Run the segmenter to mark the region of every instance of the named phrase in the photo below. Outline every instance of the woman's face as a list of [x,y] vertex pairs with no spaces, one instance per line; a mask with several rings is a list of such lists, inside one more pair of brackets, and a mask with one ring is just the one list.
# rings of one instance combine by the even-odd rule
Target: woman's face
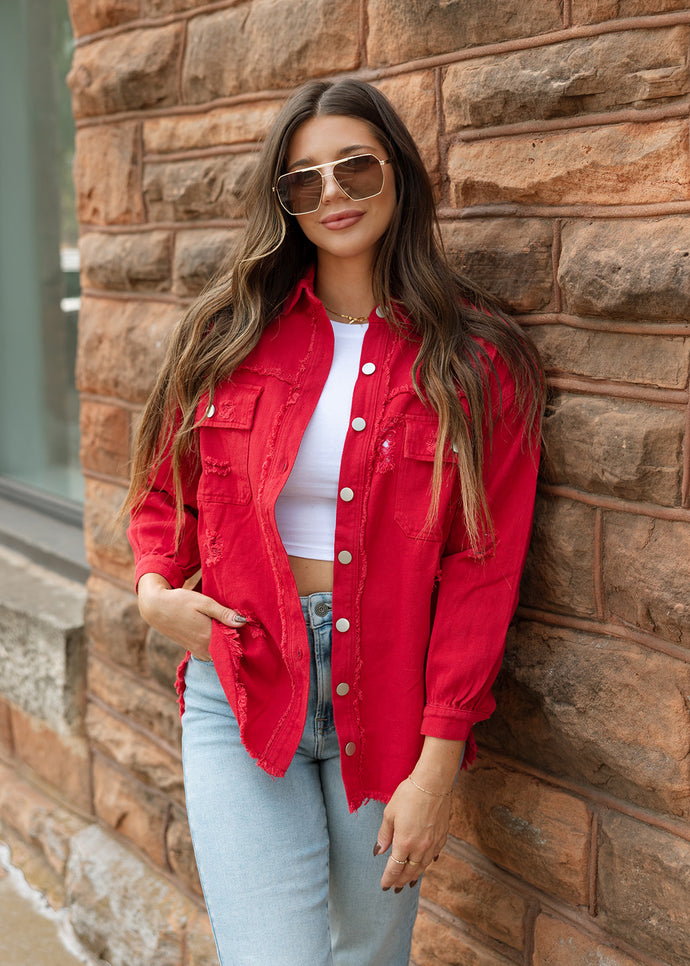
[[[351,200],[338,184],[330,171],[326,174],[320,205],[316,211],[295,216],[306,237],[316,246],[320,261],[324,258],[358,259],[370,269],[381,239],[390,225],[396,205],[395,179],[392,164],[382,166],[383,186],[381,194],[360,200]],[[332,162],[358,155],[372,154],[381,160],[388,160],[389,154],[364,121],[346,116],[324,116],[309,119],[297,129],[289,143],[286,171],[296,171],[308,167]]]

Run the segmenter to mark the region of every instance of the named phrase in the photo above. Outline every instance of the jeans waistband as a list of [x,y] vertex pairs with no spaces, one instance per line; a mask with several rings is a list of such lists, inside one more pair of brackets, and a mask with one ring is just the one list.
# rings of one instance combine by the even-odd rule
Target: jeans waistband
[[332,592],[319,592],[300,598],[301,603],[304,616],[307,626],[313,629],[328,624],[332,623]]

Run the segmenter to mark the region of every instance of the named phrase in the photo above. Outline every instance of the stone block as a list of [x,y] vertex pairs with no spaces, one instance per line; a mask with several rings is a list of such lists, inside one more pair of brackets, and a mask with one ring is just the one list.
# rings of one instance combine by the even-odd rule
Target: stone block
[[11,710],[10,705],[7,700],[0,696],[0,758],[5,758],[10,759],[14,757],[14,743],[12,734],[11,717]]
[[572,222],[565,225],[562,234],[562,246],[558,274],[565,310],[575,315],[666,321],[687,319],[687,307],[690,301],[690,221],[685,215],[658,219]]
[[683,389],[687,383],[690,367],[690,339],[640,333],[622,333],[575,328],[564,325],[529,325],[528,334],[539,350],[546,369],[560,374],[569,373],[595,379],[638,384],[667,389]]
[[437,114],[435,78],[433,71],[420,71],[380,81],[377,86],[390,101],[408,128],[413,137],[434,185],[438,187],[440,178],[439,167],[439,153],[437,135]]
[[292,88],[310,78],[352,70],[359,66],[359,5],[357,0],[255,0],[249,7],[241,5],[194,18],[189,22],[182,74],[183,100],[188,103],[201,103],[250,91]]
[[129,430],[130,420],[128,412],[119,406],[96,402],[83,398],[80,409],[80,456],[83,469],[106,475],[127,478],[129,463]]
[[141,149],[138,124],[131,122],[80,128],[76,134],[76,150],[73,171],[75,186],[78,218],[83,225],[130,224],[143,222],[144,212],[140,183]]
[[199,294],[210,278],[220,271],[229,258],[240,234],[238,230],[226,230],[222,229],[210,230],[180,231],[176,239],[173,273],[173,289],[176,294],[187,296]]
[[614,19],[649,15],[687,9],[687,0],[572,0],[571,20],[574,25],[581,24],[596,23]]
[[588,901],[588,861],[591,818],[584,802],[526,775],[506,770],[486,760],[481,760],[468,772],[462,772],[456,782],[450,832],[473,845],[498,865],[547,893],[575,905],[585,905]]
[[75,36],[79,37],[135,20],[139,16],[140,8],[140,0],[69,0],[69,11]]
[[112,966],[131,966],[144,963],[148,966],[183,966],[187,924],[197,911],[195,905],[179,893],[171,882],[96,825],[87,828],[72,838],[67,879],[68,900],[71,920],[79,940],[96,956],[108,962]]
[[530,37],[562,27],[560,4],[555,0],[545,0],[537,4],[524,4],[516,0],[487,0],[480,4],[467,0],[411,0],[404,4],[392,3],[388,0],[371,0],[368,4],[368,62],[370,66],[383,66],[470,47],[523,37]]
[[17,757],[27,764],[40,778],[58,790],[62,798],[85,812],[91,811],[91,782],[88,743],[78,735],[59,734],[43,721],[28,714],[16,707],[12,707],[12,727]]
[[690,962],[690,948],[688,944],[688,896],[690,892],[690,843],[663,830],[651,827],[626,816],[611,812],[605,817],[602,828],[598,870],[599,882],[599,919],[605,929],[646,953],[673,966],[688,966]]
[[7,549],[0,547],[0,660],[3,669],[0,690],[11,703],[28,714],[45,721],[52,731],[65,735],[80,732],[84,694],[85,662],[83,615],[86,596],[84,586],[46,569]]
[[607,205],[644,204],[688,200],[690,184],[688,164],[688,132],[683,122],[673,121],[620,124],[535,135],[455,143],[450,147],[448,159],[451,204],[456,207],[497,204],[547,205],[556,206],[587,204]]
[[139,0],[141,7],[141,15],[148,18],[163,17],[179,12],[187,12],[199,7],[208,5],[208,0]]
[[633,959],[624,953],[581,932],[573,924],[559,921],[542,913],[536,920],[533,959],[533,966],[606,966],[639,966],[639,960]]
[[170,287],[172,251],[172,239],[170,233],[164,231],[112,234],[89,232],[80,238],[81,279],[82,287],[124,291],[167,291]]
[[115,521],[125,495],[125,488],[97,480],[87,478],[86,482],[84,516],[84,533],[87,558],[91,566],[103,573],[127,582],[133,586],[134,572],[133,556],[125,534],[124,525],[118,526]]
[[187,956],[184,966],[217,966],[218,958],[208,915],[205,909],[198,909],[190,918],[188,923]]
[[159,28],[132,30],[76,47],[67,82],[72,92],[73,115],[77,118],[171,106],[177,102],[177,70],[181,48],[183,27],[179,24],[170,24]]
[[[17,834],[13,828],[3,823],[0,818],[0,843],[9,849],[9,860],[13,866],[20,869],[22,875],[30,888],[40,893],[52,909],[57,911],[63,909],[65,902],[65,894],[64,879],[54,871],[39,847],[27,842]],[[4,895],[2,908],[3,916],[3,938],[6,931],[9,917]],[[34,931],[31,935],[32,952],[36,938]],[[4,869],[0,869],[0,883],[6,874]],[[7,943],[3,948],[3,953],[7,953]]]
[[147,634],[145,647],[146,661],[150,675],[162,687],[169,688],[173,686],[176,679],[176,671],[184,655],[179,645],[151,628]]
[[690,72],[686,54],[690,38],[688,26],[657,30],[624,31],[569,41],[498,56],[486,57],[451,65],[445,74],[443,88],[446,131],[452,133],[468,127],[478,128],[636,107],[657,106],[660,101],[685,95],[690,87]]
[[145,623],[139,614],[136,598],[133,592],[126,592],[105,579],[93,575],[89,578],[88,587],[89,594],[85,614],[85,622],[86,632],[92,649],[105,655],[110,661],[123,666],[135,673],[145,672],[146,664],[144,657],[144,641],[147,630]]
[[123,769],[145,784],[167,794],[180,804],[184,802],[180,757],[172,748],[138,730],[133,729],[126,721],[110,713],[98,704],[90,703],[87,710],[87,732],[92,745],[103,754],[114,761]]
[[594,536],[595,510],[581,503],[547,495],[537,495],[532,540],[521,588],[520,600],[523,605],[592,617],[596,609],[594,593]]
[[168,860],[173,871],[188,888],[201,896],[201,888],[186,814],[183,809],[173,805],[170,821],[166,830],[166,843]]
[[642,807],[676,815],[690,815],[690,764],[685,753],[690,742],[690,723],[684,696],[690,690],[690,669],[687,664],[633,642],[519,620],[509,632],[503,666],[494,688],[498,708],[492,719],[476,728],[481,744],[560,776],[587,784]]
[[102,820],[134,843],[159,866],[164,867],[166,859],[164,839],[168,805],[167,799],[113,766],[108,760],[96,755],[93,762],[94,808],[96,815]]
[[498,952],[482,945],[480,941],[454,928],[448,921],[437,916],[423,904],[416,919],[413,936],[412,951],[413,961],[428,966],[514,966],[515,959],[505,957]]
[[603,573],[607,608],[614,616],[635,627],[686,647],[690,646],[690,598],[687,593],[690,582],[690,524],[623,513],[606,512],[604,516],[604,540]]
[[553,292],[553,231],[550,223],[536,219],[505,219],[467,220],[442,224],[442,234],[448,256],[456,268],[493,295],[511,307],[513,311],[522,313],[543,310],[550,304]]
[[283,102],[269,98],[268,100],[216,108],[205,112],[145,119],[143,125],[144,150],[146,154],[156,154],[236,144],[264,140]]
[[550,482],[573,486],[591,493],[599,493],[626,499],[671,506],[679,504],[682,480],[682,452],[685,423],[685,412],[641,402],[562,394],[551,400],[544,424],[546,450],[549,455],[546,475]]
[[97,697],[127,719],[138,724],[151,735],[155,735],[177,747],[181,736],[175,692],[171,686],[167,694],[147,683],[145,679],[133,672],[126,672],[113,666],[94,655],[89,666],[88,683],[89,693]]
[[425,874],[422,880],[422,896],[443,908],[459,919],[470,924],[496,941],[516,950],[523,950],[525,937],[524,923],[526,910],[526,902],[515,893],[510,891],[501,881],[474,867],[447,849]]
[[82,297],[80,316],[80,334],[76,369],[78,389],[82,392],[105,396],[112,396],[132,402],[146,402],[164,358],[168,335],[181,314],[180,307],[164,303],[114,300],[115,299]]
[[183,161],[146,164],[143,191],[149,217],[153,222],[237,218],[243,215],[242,199],[248,181],[256,162],[256,154],[231,154],[226,156],[216,156]]

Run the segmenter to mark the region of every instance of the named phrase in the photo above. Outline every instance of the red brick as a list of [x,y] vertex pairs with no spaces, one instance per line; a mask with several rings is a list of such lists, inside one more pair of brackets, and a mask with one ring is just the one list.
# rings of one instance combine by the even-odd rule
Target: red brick
[[546,134],[464,142],[451,145],[448,161],[451,204],[457,207],[494,204],[554,205],[598,204],[603,206],[687,200],[690,186],[688,163],[688,132],[685,123],[673,120],[665,122],[610,125]]
[[182,78],[183,99],[189,103],[201,103],[250,91],[292,88],[311,77],[327,75],[354,69],[359,65],[359,3],[355,0],[282,0],[281,4],[268,0],[255,0],[250,6],[242,5],[195,18],[189,23]]
[[87,734],[92,745],[144,784],[167,794],[181,805],[184,801],[184,794],[179,754],[166,746],[141,732],[131,728],[127,722],[115,716],[96,704],[90,703],[87,710]]
[[13,732],[17,757],[23,761],[42,779],[57,789],[63,798],[84,811],[91,811],[91,781],[87,742],[79,737],[58,734],[41,721],[12,706],[11,711]]
[[562,25],[560,5],[556,0],[545,0],[537,4],[525,4],[517,0],[485,0],[481,4],[471,0],[456,0],[452,2],[440,2],[436,0],[417,0],[413,3],[403,4],[392,3],[388,0],[368,0],[368,37],[367,52],[370,66],[381,66],[439,54],[472,46],[523,37],[531,37],[548,31],[560,29]]
[[596,966],[639,966],[639,961],[631,958],[624,953],[581,932],[573,924],[562,922],[543,914],[538,917],[535,926],[535,943],[533,957],[533,966]]
[[437,916],[423,905],[417,917],[413,936],[412,953],[414,961],[422,966],[514,966],[514,959],[505,957],[498,952],[483,945],[481,941],[461,932],[444,919]]
[[688,896],[690,892],[690,842],[622,815],[610,812],[603,823],[599,859],[599,917],[604,929],[649,955],[675,966],[689,966],[690,950],[688,946]]
[[143,126],[144,147],[146,153],[165,153],[263,140],[281,107],[282,101],[271,99],[263,101],[218,108],[202,113],[145,119]]
[[606,793],[647,808],[676,815],[690,814],[687,791],[690,786],[690,762],[686,754],[690,741],[690,727],[684,695],[690,692],[690,668],[687,664],[633,642],[519,620],[509,633],[504,663],[494,690],[498,708],[491,720],[476,729],[482,743],[504,754],[533,764],[538,769],[601,789]]
[[96,576],[92,575],[88,583],[88,596],[85,614],[85,625],[91,648],[104,654],[112,661],[136,672],[144,672],[146,665],[144,658],[144,641],[147,631],[146,625],[139,614],[137,603],[133,591],[128,593],[108,581]]
[[572,314],[596,317],[649,320],[685,320],[690,299],[690,274],[687,263],[690,251],[690,225],[686,216],[641,220],[600,220],[567,223],[563,228],[558,278],[563,294],[564,308]]
[[442,224],[442,232],[446,250],[453,264],[471,279],[510,306],[514,312],[526,312],[544,310],[552,300],[553,288],[553,229],[549,222],[536,219],[505,219],[466,220]]
[[577,328],[554,324],[540,325],[528,327],[528,334],[539,350],[547,370],[570,373],[596,379],[674,389],[684,389],[690,369],[690,339],[642,333],[620,333]]
[[80,315],[80,334],[77,358],[77,383],[80,391],[97,395],[112,396],[132,402],[143,402],[147,399],[163,361],[168,335],[182,313],[179,307],[163,303],[118,300],[103,298],[83,297]]
[[94,808],[98,817],[134,843],[159,866],[165,867],[165,856],[164,839],[168,803],[164,796],[155,793],[151,789],[115,768],[108,760],[96,755],[93,762]]
[[582,905],[588,902],[588,868],[590,815],[584,802],[526,775],[506,770],[486,761],[481,761],[468,772],[463,772],[456,783],[450,832],[473,845],[499,866],[507,869],[523,880],[570,903]]
[[422,881],[422,896],[429,900],[493,939],[517,950],[521,950],[524,945],[524,923],[526,908],[525,901],[504,885],[502,881],[477,869],[447,849],[425,874]]
[[73,172],[75,184],[78,217],[80,222],[94,225],[139,223],[143,220],[144,210],[141,196],[140,173],[141,150],[138,125],[131,122],[90,127],[78,130],[76,136],[76,151]]
[[686,53],[690,37],[689,29],[685,26],[659,30],[624,31],[542,46],[503,55],[470,60],[449,66],[443,82],[444,106],[447,132],[527,121],[586,114],[630,107],[657,106],[659,99],[683,96],[688,90],[688,65]]
[[592,617],[596,610],[594,591],[594,540],[595,510],[585,504],[547,495],[539,495],[536,502],[532,542],[521,587],[520,600],[523,605]]
[[686,647],[690,646],[690,599],[687,594],[690,583],[690,524],[629,514],[606,512],[604,516],[604,548],[603,571],[607,607],[614,616],[633,626]]
[[[180,738],[179,717],[175,692],[171,686],[167,694],[148,684],[145,679],[133,672],[128,673],[101,660],[95,654],[89,665],[88,684],[89,691],[120,714],[137,723],[149,733],[178,746]],[[185,653],[180,648],[180,657]]]
[[545,475],[550,482],[573,486],[584,491],[670,506],[680,504],[682,470],[678,455],[682,450],[685,427],[685,413],[642,402],[611,399],[598,399],[585,396],[563,394],[552,399],[545,423],[545,443],[549,458]]
[[72,92],[73,113],[76,118],[174,105],[177,99],[177,70],[182,40],[182,25],[171,24],[157,29],[132,30],[120,35],[116,35],[76,48],[67,82]]
[[88,232],[80,238],[80,251],[82,278],[82,287],[98,288],[107,290],[156,292],[169,290],[170,284],[172,249],[172,239],[169,232],[160,231],[113,234]]
[[121,407],[94,402],[84,398],[80,411],[80,453],[82,468],[102,474],[127,478],[129,459],[129,413]]

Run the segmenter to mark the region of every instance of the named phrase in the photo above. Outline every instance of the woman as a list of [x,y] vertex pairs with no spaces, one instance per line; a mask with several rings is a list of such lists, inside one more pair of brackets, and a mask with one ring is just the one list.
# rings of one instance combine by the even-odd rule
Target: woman
[[[285,105],[265,143],[248,195],[249,224],[229,272],[206,290],[178,327],[142,421],[130,497],[140,612],[150,624],[188,650],[179,672],[187,807],[197,861],[222,966],[401,966],[408,962],[420,877],[446,842],[454,775],[475,756],[471,727],[494,710],[489,688],[499,668],[529,538],[535,483],[543,379],[538,358],[519,330],[447,264],[439,242],[430,183],[409,133],[381,93],[358,81],[307,83]],[[201,587],[184,586],[201,570]]]

